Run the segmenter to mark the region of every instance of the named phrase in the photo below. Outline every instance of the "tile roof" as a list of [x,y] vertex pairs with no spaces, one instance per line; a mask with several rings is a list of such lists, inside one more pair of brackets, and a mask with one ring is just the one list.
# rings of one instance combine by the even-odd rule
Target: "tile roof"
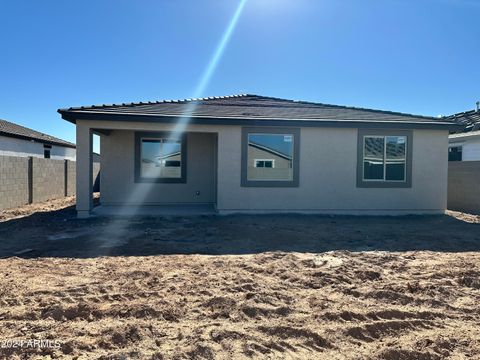
[[459,113],[444,117],[447,120],[452,121],[464,126],[463,132],[475,131],[480,130],[480,111],[474,110]]
[[164,118],[162,117],[171,117],[207,118],[261,120],[328,121],[388,122],[428,123],[452,125],[450,121],[440,118],[387,111],[362,108],[284,99],[247,94],[237,95],[201,98],[197,99],[168,100],[149,102],[128,103],[105,105],[97,105],[67,108],[58,110],[63,118],[73,122],[80,118],[86,119],[95,117],[97,119],[107,116],[113,120],[115,116],[121,115]]
[[19,138],[27,140],[31,140],[47,144],[65,146],[65,147],[76,148],[76,145],[72,143],[49,135],[33,130],[11,122],[4,120],[0,119],[0,136],[5,136]]

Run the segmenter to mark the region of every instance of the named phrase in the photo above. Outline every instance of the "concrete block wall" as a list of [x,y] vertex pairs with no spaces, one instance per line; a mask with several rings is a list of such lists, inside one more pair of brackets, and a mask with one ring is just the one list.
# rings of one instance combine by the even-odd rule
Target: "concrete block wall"
[[57,160],[37,158],[33,158],[33,170],[32,174],[33,184],[32,188],[33,190],[33,202],[40,202],[65,196],[65,160]]
[[448,175],[448,209],[472,213],[476,214],[480,214],[480,161],[460,161],[456,162],[449,162]]
[[29,178],[28,174],[29,164],[29,158],[23,157],[0,156],[0,210],[17,207],[29,203]]
[[[48,159],[29,157],[0,156],[0,210],[18,207],[31,203],[39,202],[75,195],[76,191],[76,163],[73,161]],[[92,183],[94,184],[99,180],[100,163],[96,161],[93,165]],[[94,191],[99,191],[98,186]]]
[[67,161],[67,196],[71,196],[75,195],[76,191],[76,162],[71,161]]

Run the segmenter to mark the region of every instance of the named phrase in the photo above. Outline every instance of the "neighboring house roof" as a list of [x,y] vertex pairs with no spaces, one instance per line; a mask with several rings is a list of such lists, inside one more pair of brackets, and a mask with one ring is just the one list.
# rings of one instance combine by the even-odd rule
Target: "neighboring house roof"
[[282,125],[323,126],[327,125],[340,126],[348,126],[372,123],[386,123],[390,126],[405,127],[423,127],[427,128],[438,127],[447,128],[451,127],[458,128],[454,123],[446,119],[387,111],[283,99],[263,96],[245,94],[238,95],[178,100],[166,100],[162,101],[90,106],[84,107],[74,107],[58,110],[64,119],[74,123],[79,120],[146,121],[175,123],[180,118],[188,118],[190,123],[203,124],[224,124],[237,125],[250,124],[271,126],[272,125]]
[[444,117],[447,120],[452,121],[463,126],[465,128],[461,129],[465,132],[474,131],[480,130],[480,110],[472,110],[468,111],[459,113]]
[[451,142],[456,141],[470,139],[475,139],[479,137],[480,137],[480,130],[475,130],[477,131],[472,131],[460,133],[453,134],[449,135],[449,140],[450,138]]
[[158,160],[162,160],[170,158],[174,156],[182,155],[181,154],[180,150],[175,152],[159,156],[155,156]]
[[0,136],[4,136],[17,138],[27,140],[39,142],[46,144],[63,146],[65,147],[76,148],[76,145],[67,141],[33,130],[11,122],[4,120],[0,119]]
[[256,148],[270,153],[274,155],[278,156],[287,160],[291,160],[293,158],[292,157],[288,155],[274,149],[270,147],[266,146],[253,142],[249,141],[248,145]]

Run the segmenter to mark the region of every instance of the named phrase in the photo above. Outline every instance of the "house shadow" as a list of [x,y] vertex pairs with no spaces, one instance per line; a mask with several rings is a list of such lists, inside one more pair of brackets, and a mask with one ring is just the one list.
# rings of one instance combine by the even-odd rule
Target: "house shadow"
[[146,256],[180,254],[236,255],[270,252],[295,252],[314,253],[332,251],[385,251],[392,252],[415,251],[454,252],[480,252],[480,224],[466,222],[448,215],[430,216],[402,216],[398,217],[380,216],[328,216],[287,214],[277,215],[236,215],[222,216],[214,215],[190,216],[125,217],[121,218],[94,217],[87,219],[77,219],[74,205],[58,210],[36,213],[23,217],[0,222],[0,257],[40,258],[45,257],[76,258],[91,258],[103,256]]

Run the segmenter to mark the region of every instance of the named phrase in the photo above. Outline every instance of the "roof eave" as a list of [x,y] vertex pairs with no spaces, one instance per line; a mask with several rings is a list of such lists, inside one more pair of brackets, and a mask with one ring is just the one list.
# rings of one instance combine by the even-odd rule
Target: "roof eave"
[[474,132],[468,132],[462,133],[452,134],[449,136],[449,140],[460,140],[471,139],[475,139],[480,137],[480,131],[476,131]]
[[[241,125],[274,126],[329,127],[360,128],[380,128],[385,127],[403,129],[443,129],[451,131],[460,131],[464,126],[453,122],[428,121],[391,121],[363,120],[342,120],[320,119],[282,119],[278,118],[224,117],[200,117],[196,116],[189,119],[189,124],[214,125]],[[77,120],[116,121],[133,121],[171,123],[175,123],[183,116],[173,115],[137,114],[113,113],[81,111],[69,111],[65,109],[58,110],[63,119],[75,124]]]

